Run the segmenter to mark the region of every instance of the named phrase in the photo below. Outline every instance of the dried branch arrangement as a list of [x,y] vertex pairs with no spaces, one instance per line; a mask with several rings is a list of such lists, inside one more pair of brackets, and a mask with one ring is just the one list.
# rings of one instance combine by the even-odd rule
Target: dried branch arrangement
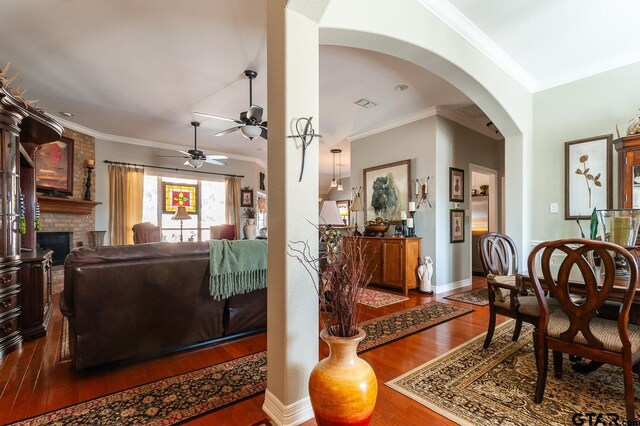
[[349,337],[356,335],[359,322],[359,302],[372,276],[368,273],[368,261],[364,254],[366,244],[362,238],[356,237],[352,239],[347,243],[343,242],[339,231],[330,227],[324,227],[320,232],[322,240],[327,247],[327,254],[316,258],[311,253],[308,243],[299,241],[290,243],[288,254],[298,260],[305,268],[309,274],[318,294],[321,310],[325,312],[325,327],[330,336]]

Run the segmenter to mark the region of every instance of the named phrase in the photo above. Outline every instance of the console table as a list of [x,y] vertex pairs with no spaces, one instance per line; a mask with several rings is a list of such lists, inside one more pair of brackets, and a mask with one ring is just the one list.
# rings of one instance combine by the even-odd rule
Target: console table
[[353,243],[355,238],[361,238],[365,246],[364,253],[368,260],[369,268],[367,272],[372,274],[371,283],[391,287],[402,291],[405,296],[409,290],[417,287],[417,271],[421,254],[420,247],[421,237],[357,237],[343,236],[344,243]]

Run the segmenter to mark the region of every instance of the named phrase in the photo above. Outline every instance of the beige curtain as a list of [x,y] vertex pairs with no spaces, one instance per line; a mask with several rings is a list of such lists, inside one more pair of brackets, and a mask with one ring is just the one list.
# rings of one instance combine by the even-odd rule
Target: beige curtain
[[236,239],[240,239],[240,184],[241,179],[237,177],[226,177],[225,182],[225,186],[226,198],[225,203],[226,209],[225,213],[226,223],[235,225],[235,235]]
[[110,164],[108,167],[109,175],[109,189],[110,193],[109,198],[110,203],[109,212],[109,226],[111,245],[120,245],[133,244],[133,233],[132,229],[133,225],[142,221],[143,186],[144,184],[144,170],[141,168],[123,165]]

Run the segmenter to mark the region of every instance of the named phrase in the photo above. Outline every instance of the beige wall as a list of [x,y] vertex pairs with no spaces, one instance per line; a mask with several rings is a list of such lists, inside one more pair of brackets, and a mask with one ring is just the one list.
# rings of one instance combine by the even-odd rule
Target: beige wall
[[[388,163],[410,159],[411,163],[412,183],[418,176],[421,180],[430,175],[429,194],[433,207],[423,204],[415,215],[415,224],[416,234],[422,238],[421,247],[422,256],[431,256],[435,263],[433,283],[437,286],[449,285],[470,278],[470,231],[468,227],[465,243],[451,244],[449,240],[449,209],[455,207],[448,200],[448,179],[449,167],[463,168],[466,172],[466,181],[469,185],[468,166],[469,162],[501,171],[504,160],[504,144],[475,132],[441,117],[434,116],[351,142],[351,186],[362,186],[363,169]],[[469,208],[468,199],[460,208]],[[388,234],[393,234],[393,225]],[[359,223],[364,224],[361,215]]]
[[[533,176],[534,196],[532,208],[532,241],[581,236],[575,220],[564,220],[565,160],[564,156],[565,142],[599,135],[613,134],[616,139],[616,124],[622,135],[626,134],[628,120],[637,115],[640,104],[640,64],[635,64],[538,93],[534,94],[534,131]],[[617,180],[617,161],[615,148],[613,151],[613,184],[614,206],[616,208]],[[558,203],[560,211],[556,214],[549,213],[549,203]],[[588,222],[583,220],[583,228],[588,226]]]

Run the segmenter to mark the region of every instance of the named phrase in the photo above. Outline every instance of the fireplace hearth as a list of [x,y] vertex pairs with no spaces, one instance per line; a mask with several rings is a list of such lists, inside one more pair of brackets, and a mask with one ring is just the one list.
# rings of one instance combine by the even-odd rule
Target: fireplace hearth
[[71,250],[73,232],[38,232],[36,236],[37,244],[39,249],[43,249],[53,250],[52,265],[54,266],[63,265],[67,255]]

